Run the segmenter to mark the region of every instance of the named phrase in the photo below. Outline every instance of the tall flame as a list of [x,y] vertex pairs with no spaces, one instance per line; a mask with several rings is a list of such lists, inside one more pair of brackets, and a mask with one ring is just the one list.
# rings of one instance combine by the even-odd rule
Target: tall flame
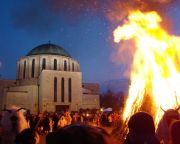
[[129,15],[125,24],[117,27],[114,31],[114,42],[118,43],[123,40],[128,40],[132,39],[134,41],[136,50],[135,51],[133,59],[133,64],[131,74],[131,85],[129,91],[129,95],[126,102],[125,109],[123,113],[123,119],[128,120],[132,114],[138,111],[145,111],[151,114],[154,118],[156,127],[163,114],[161,107],[164,109],[175,108],[180,104],[180,37],[170,35],[161,27],[160,23],[162,20],[158,13],[154,11],[145,13],[138,11],[134,11]]

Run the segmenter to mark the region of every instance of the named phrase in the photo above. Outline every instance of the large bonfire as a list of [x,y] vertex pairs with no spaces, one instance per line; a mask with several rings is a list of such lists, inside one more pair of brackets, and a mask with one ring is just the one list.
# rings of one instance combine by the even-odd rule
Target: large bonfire
[[175,36],[168,34],[168,32],[161,27],[160,23],[162,20],[158,13],[154,11],[145,13],[143,13],[140,11],[134,11],[133,13],[132,11],[123,25],[116,28],[114,32],[114,42],[118,43],[124,40],[133,40],[134,42],[135,51],[133,57],[133,64],[130,77],[131,79],[131,84],[129,90],[129,95],[127,99],[123,115],[124,122],[128,121],[131,115],[138,111],[145,111],[151,114],[154,118],[155,123],[156,127],[164,112],[163,113],[162,109],[166,110],[170,108],[177,108],[180,103],[180,37]]

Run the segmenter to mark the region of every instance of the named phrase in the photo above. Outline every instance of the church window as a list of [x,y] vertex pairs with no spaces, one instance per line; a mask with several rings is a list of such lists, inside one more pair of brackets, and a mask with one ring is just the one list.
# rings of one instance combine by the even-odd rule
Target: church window
[[57,77],[55,77],[54,80],[54,102],[57,102]]
[[67,61],[65,59],[64,64],[64,71],[67,71]]
[[68,64],[68,71],[70,71],[70,64]]
[[43,58],[42,68],[43,69],[41,70],[46,69],[46,60],[47,59]]
[[74,71],[74,63],[72,63],[72,71]]
[[68,98],[69,102],[73,101],[72,100],[72,87],[71,78],[69,78],[68,83],[68,93],[69,91],[68,95],[69,93]]
[[23,78],[25,78],[26,72],[26,61],[24,61],[24,65],[23,74]]
[[33,59],[32,62],[32,68],[31,77],[34,78],[35,72],[35,59]]
[[64,78],[62,78],[61,81],[61,102],[64,102]]
[[77,65],[77,71],[79,71],[79,65]]
[[54,70],[57,70],[57,61],[58,60],[54,59]]

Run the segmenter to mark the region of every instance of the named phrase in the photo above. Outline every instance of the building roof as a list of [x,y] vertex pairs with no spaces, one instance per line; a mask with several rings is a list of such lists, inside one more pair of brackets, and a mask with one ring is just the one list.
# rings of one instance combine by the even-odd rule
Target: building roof
[[59,46],[54,44],[48,43],[47,44],[43,44],[36,47],[31,50],[27,55],[27,56],[34,55],[48,54],[53,55],[58,55],[62,56],[71,57],[70,55],[66,50]]

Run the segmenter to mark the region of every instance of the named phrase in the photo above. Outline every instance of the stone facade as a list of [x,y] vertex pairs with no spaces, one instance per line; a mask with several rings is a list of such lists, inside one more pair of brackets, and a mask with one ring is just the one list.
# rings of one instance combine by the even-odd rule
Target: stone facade
[[[44,69],[40,76],[39,93],[40,91],[40,109],[43,111],[52,111],[52,112],[57,110],[56,106],[63,106],[63,105],[72,110],[76,111],[81,107],[82,103],[82,77],[80,72],[70,72],[45,70]],[[54,82],[55,78],[57,82],[57,96],[54,96]],[[71,91],[69,88],[70,80],[71,82]],[[64,91],[64,98],[62,98],[62,91]],[[63,83],[62,85],[62,80],[64,81]],[[63,87],[61,86],[64,85]],[[64,90],[61,89],[63,88]]]
[[[94,108],[99,109],[99,86],[96,84],[90,84],[82,83],[82,74],[80,71],[80,67],[79,62],[75,60],[68,55],[61,55],[61,53],[53,53],[52,48],[56,51],[59,51],[58,47],[50,44],[46,44],[35,49],[35,53],[31,52],[26,56],[22,57],[19,61],[17,61],[16,81],[13,81],[13,85],[7,82],[7,84],[2,87],[0,85],[1,95],[1,109],[6,108],[12,105],[15,105],[29,109],[33,113],[40,113],[45,111],[52,112],[69,109],[73,111],[77,111],[81,108]],[[67,53],[61,48],[59,49],[64,52],[62,53]],[[42,53],[42,49],[46,53],[44,54]],[[47,50],[51,51],[48,55]],[[88,90],[88,93],[84,92]]]
[[82,108],[85,109],[89,108],[90,109],[99,109],[100,105],[100,99],[99,92],[100,94],[99,89],[100,89],[98,84],[92,83],[84,83],[82,84],[83,90],[83,99]]
[[29,109],[31,112],[32,113],[37,113],[38,104],[37,101],[38,103],[37,96],[37,91],[38,87],[35,85],[28,85],[24,86],[16,86],[10,87],[7,89],[6,90],[6,97],[4,97],[3,102],[6,106],[8,109],[11,105],[15,105],[23,108]]
[[[30,56],[22,57],[17,63],[17,79],[18,79],[20,83],[22,83],[26,80],[34,79],[36,80],[39,76],[41,72],[43,69],[43,61],[45,61],[45,69],[49,70],[64,71],[69,71],[78,72],[80,71],[80,67],[78,62],[75,60],[71,58],[63,56],[53,55],[32,55],[34,56]],[[32,68],[33,66],[33,60],[34,62],[34,68]],[[56,67],[55,64],[55,60],[56,62]]]
[[4,109],[5,106],[3,104],[3,97],[6,89],[10,87],[15,85],[16,83],[16,81],[14,80],[5,80],[1,79],[0,82],[0,108],[1,110]]

